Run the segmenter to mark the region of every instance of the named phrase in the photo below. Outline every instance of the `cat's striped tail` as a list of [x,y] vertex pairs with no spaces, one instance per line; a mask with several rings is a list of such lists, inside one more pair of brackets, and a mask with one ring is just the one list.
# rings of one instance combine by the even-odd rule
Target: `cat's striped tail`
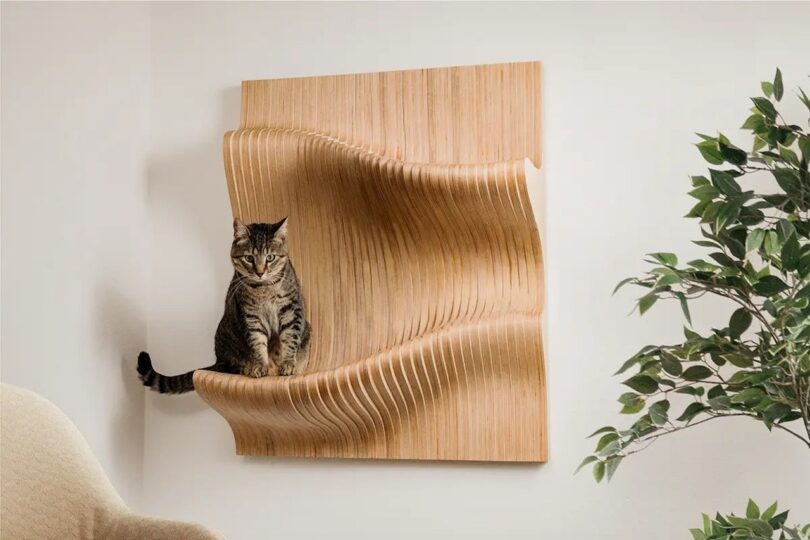
[[[140,379],[145,386],[161,393],[176,394],[184,393],[194,391],[193,375],[195,370],[190,371],[179,375],[169,376],[159,373],[153,368],[151,359],[148,353],[142,351],[138,357],[137,371]],[[220,371],[219,366],[215,364],[202,369],[217,371]]]

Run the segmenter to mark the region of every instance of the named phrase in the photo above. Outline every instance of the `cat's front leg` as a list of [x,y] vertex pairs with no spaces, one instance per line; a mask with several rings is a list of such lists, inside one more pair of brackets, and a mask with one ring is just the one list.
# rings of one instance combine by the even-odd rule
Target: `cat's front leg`
[[293,327],[282,330],[279,336],[280,354],[280,360],[277,373],[281,376],[287,376],[295,374],[297,356],[299,351],[301,338],[300,333]]
[[249,335],[249,341],[251,357],[243,366],[243,374],[247,376],[257,378],[266,376],[269,372],[270,362],[267,336],[262,332],[251,332]]

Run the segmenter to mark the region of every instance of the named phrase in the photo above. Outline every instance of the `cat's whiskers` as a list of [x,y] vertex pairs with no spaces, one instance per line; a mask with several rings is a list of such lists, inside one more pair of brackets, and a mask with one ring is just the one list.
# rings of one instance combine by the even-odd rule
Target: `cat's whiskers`
[[232,285],[227,293],[225,302],[228,303],[245,283],[247,283],[247,278],[237,272],[236,272],[232,280]]

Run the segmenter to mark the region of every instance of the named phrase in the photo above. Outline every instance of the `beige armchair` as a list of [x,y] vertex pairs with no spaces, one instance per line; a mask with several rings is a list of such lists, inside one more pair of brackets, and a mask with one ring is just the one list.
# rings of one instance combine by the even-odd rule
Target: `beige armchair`
[[139,515],[129,510],[113,487],[79,431],[56,406],[35,393],[3,383],[0,396],[0,538],[11,540],[62,540],[85,539],[124,540],[207,540],[224,538],[197,524],[172,521]]

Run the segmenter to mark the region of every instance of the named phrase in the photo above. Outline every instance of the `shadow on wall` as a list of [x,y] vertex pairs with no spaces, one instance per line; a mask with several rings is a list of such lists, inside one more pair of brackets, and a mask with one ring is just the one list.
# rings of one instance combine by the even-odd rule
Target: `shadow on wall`
[[[165,216],[170,215],[174,225],[190,233],[188,238],[196,238],[208,253],[213,268],[224,268],[223,261],[228,261],[217,240],[225,238],[230,242],[230,210],[222,156],[222,138],[225,132],[238,127],[240,112],[240,87],[233,87],[223,90],[222,111],[217,127],[205,144],[198,148],[189,148],[178,155],[158,155],[148,166],[148,194],[150,207]],[[228,211],[227,227],[223,227],[223,221],[217,218],[223,215],[223,209]]]
[[114,484],[121,486],[126,479],[141,479],[143,475],[145,418],[145,399],[139,381],[133,377],[131,365],[146,336],[146,322],[143,309],[137,309],[133,300],[125,297],[116,285],[116,280],[111,276],[102,279],[95,292],[94,301],[96,318],[94,327],[95,337],[94,342],[102,344],[104,350],[112,351],[111,360],[118,363],[125,395],[114,417],[111,433],[112,458],[114,462],[107,472],[112,477],[116,475],[126,476],[126,478],[114,479]]
[[[208,270],[199,274],[208,281],[199,289],[205,291],[217,291],[216,306],[224,295],[232,270],[224,246],[229,246],[231,238],[231,215],[222,159],[222,137],[226,131],[239,127],[241,89],[237,86],[222,90],[222,106],[216,126],[206,138],[203,144],[167,154],[154,153],[148,168],[148,204],[153,238],[158,237],[160,224],[170,222],[172,234],[180,234],[184,241],[193,242],[198,251],[206,254],[204,265]],[[171,325],[167,333],[176,337],[178,355],[184,349],[183,343],[194,344],[195,350],[205,350],[205,356],[196,359],[195,368],[213,364],[214,330],[221,314],[200,313],[183,314],[184,320],[156,320],[152,323]],[[208,410],[207,406],[194,393],[163,399],[156,399],[152,402],[162,413],[183,415]],[[170,358],[154,358],[156,369],[170,376],[193,368],[181,368]],[[133,356],[127,367],[130,377],[135,377],[135,360]]]

